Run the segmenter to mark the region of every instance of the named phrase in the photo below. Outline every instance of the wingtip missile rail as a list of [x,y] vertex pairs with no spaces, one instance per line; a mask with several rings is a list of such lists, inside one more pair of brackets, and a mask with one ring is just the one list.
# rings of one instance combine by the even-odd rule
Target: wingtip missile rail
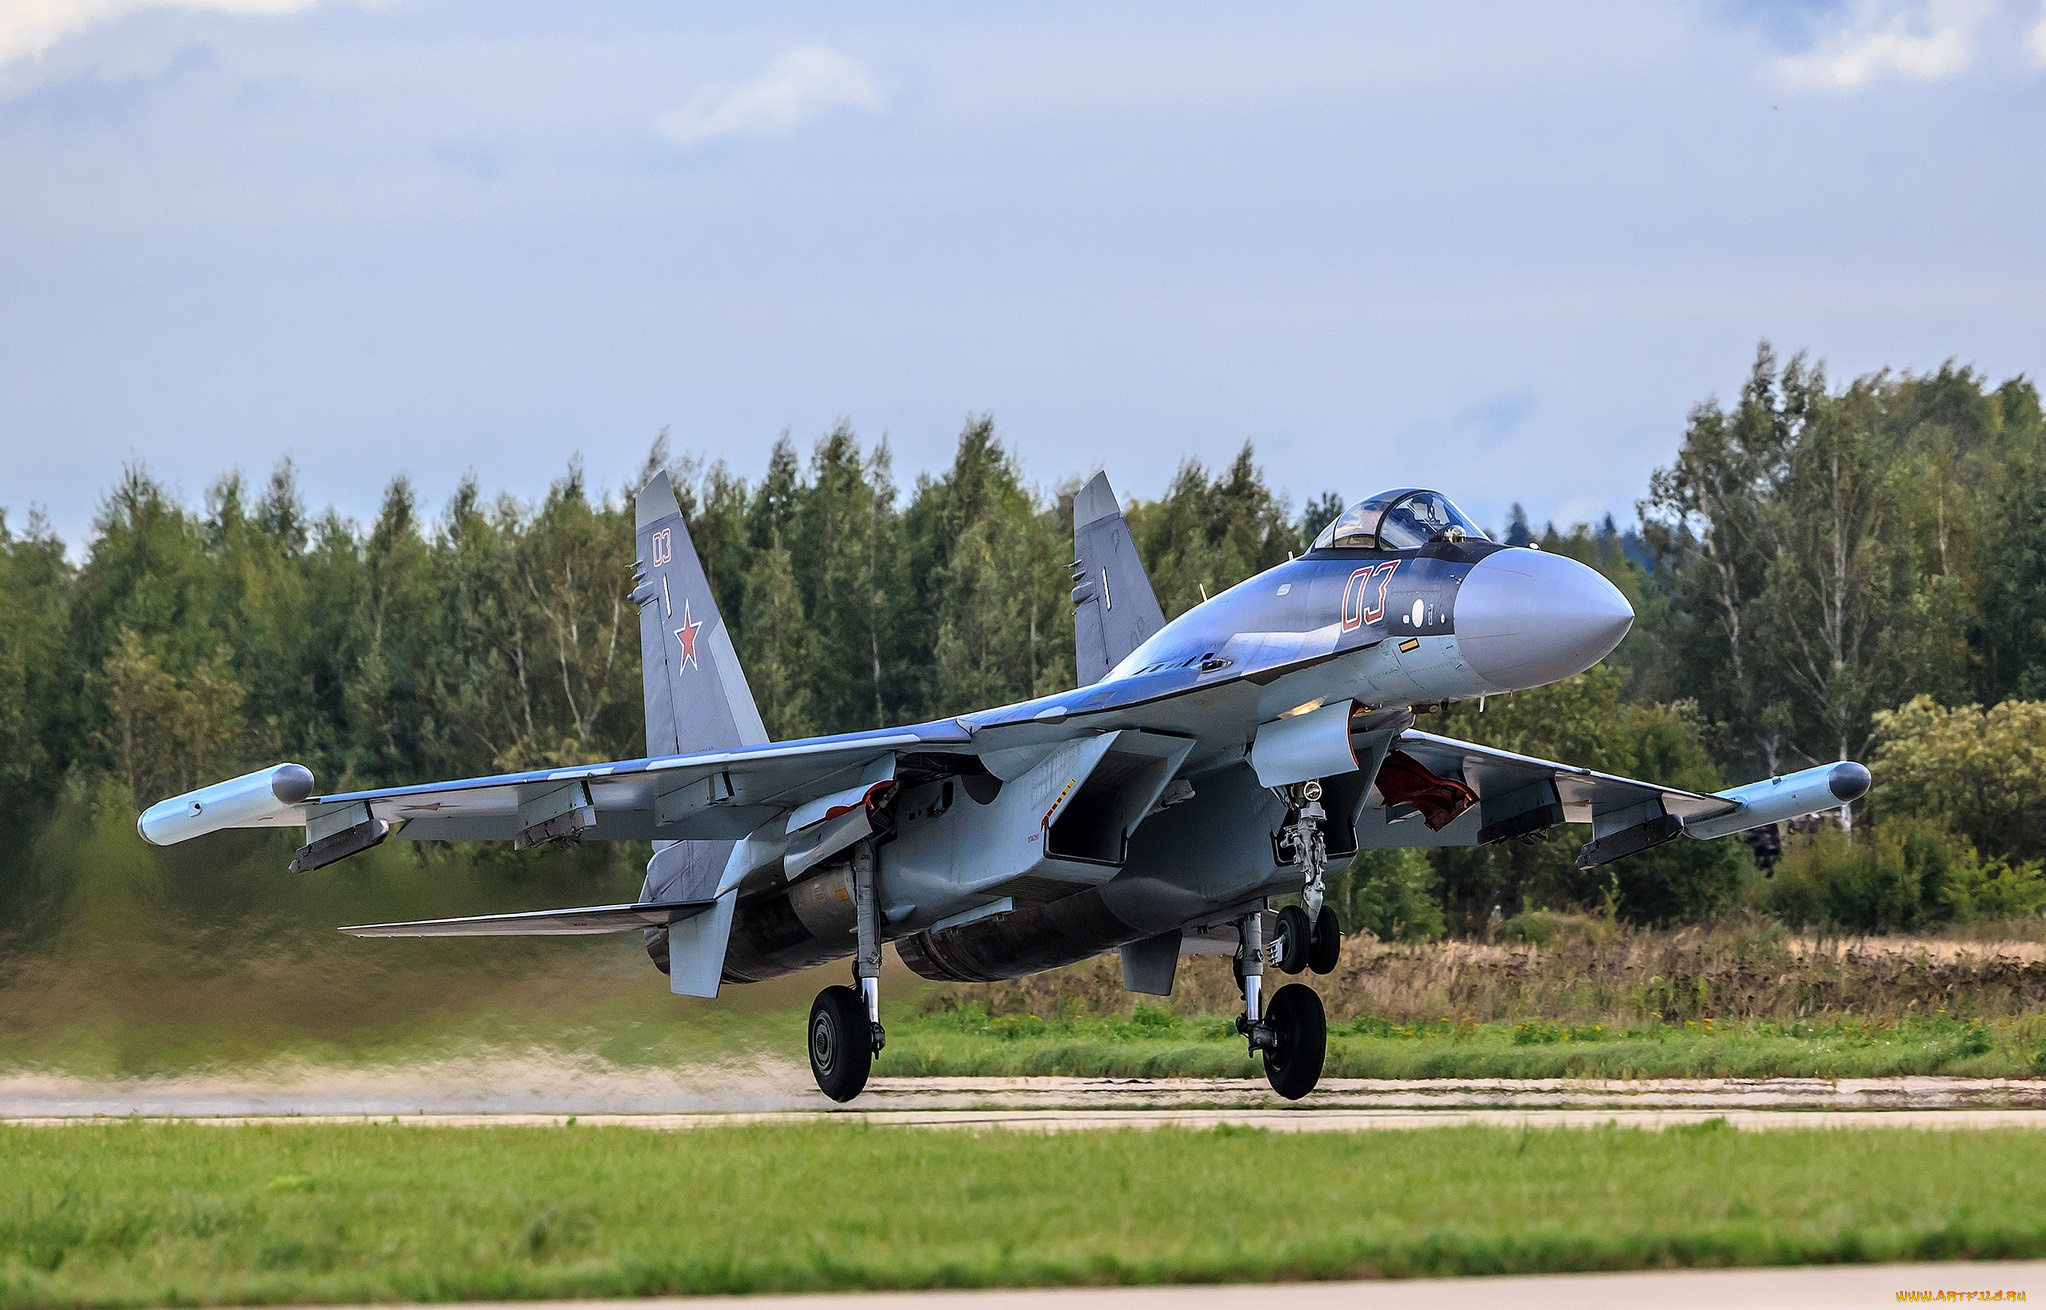
[[1865,796],[1872,782],[1870,771],[1858,762],[1841,760],[1714,794],[1735,802],[1737,808],[1727,813],[1684,823],[1685,834],[1698,839],[1712,839],[1838,807]]
[[152,845],[169,845],[232,827],[296,825],[304,821],[301,806],[314,794],[315,778],[310,770],[296,763],[282,763],[161,801],[145,810],[136,822],[139,834]]

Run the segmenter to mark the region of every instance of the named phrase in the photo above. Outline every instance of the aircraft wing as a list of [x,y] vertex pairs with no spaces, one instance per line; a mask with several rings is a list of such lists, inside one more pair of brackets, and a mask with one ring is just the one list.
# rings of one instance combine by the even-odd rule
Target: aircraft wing
[[1483,799],[1511,794],[1527,787],[1547,783],[1555,787],[1564,822],[1592,823],[1596,814],[1659,803],[1666,812],[1688,822],[1732,813],[1738,806],[1735,800],[1627,778],[1410,729],[1400,735],[1398,747],[1439,775],[1460,776]]
[[1701,794],[1410,729],[1389,741],[1374,791],[1380,804],[1362,804],[1356,811],[1355,839],[1360,847],[1465,846],[1536,835],[1564,822],[1591,823],[1594,837],[1578,854],[1579,867],[1592,867],[1659,845],[1683,834],[1705,835],[1692,826],[1724,822],[1743,811],[1742,796]]
[[547,821],[571,814],[571,828],[591,840],[737,840],[775,818],[892,772],[895,760],[921,758],[932,773],[985,771],[981,761],[1042,749],[1061,741],[1127,728],[1207,739],[1240,752],[1245,732],[1302,696],[1271,684],[1286,672],[1327,662],[1333,649],[1300,650],[1295,643],[1234,664],[1225,671],[1175,668],[961,717],[898,728],[651,758],[317,795],[309,771],[284,764],[157,803],[142,814],[138,827],[146,839],[161,846],[227,828],[307,826],[313,838],[336,825],[404,825],[400,837],[429,840],[517,840]]
[[512,840],[545,814],[549,795],[589,810],[583,835],[592,839],[730,840],[743,837],[780,813],[797,810],[806,803],[855,787],[878,765],[891,772],[898,753],[955,751],[972,741],[963,728],[943,724],[903,730],[857,734],[680,756],[356,792],[317,798],[316,807],[366,805],[374,817],[408,824],[403,837],[430,840]]

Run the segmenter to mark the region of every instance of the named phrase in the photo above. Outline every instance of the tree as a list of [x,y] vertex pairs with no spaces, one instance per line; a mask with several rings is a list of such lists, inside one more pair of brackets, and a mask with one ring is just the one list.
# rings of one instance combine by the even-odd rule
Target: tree
[[[391,778],[432,776],[434,763],[460,748],[445,736],[430,682],[429,662],[442,625],[430,551],[421,531],[414,494],[407,480],[398,477],[388,485],[379,515],[360,551],[360,569],[344,637],[342,701],[348,731],[343,742],[343,780],[366,783]],[[515,624],[520,678],[539,677],[531,635]]]
[[750,685],[770,736],[776,739],[809,735],[815,731],[806,674],[812,662],[808,627],[788,551],[776,533],[755,553],[753,566],[746,579],[747,606],[745,635],[746,669]]
[[513,608],[526,611],[518,626],[534,633],[546,676],[525,691],[544,706],[539,716],[549,724],[553,741],[538,739],[521,753],[535,764],[585,763],[622,754],[641,733],[640,681],[632,654],[638,645],[638,610],[629,603],[633,534],[631,517],[619,504],[591,505],[579,461],[554,485],[532,518],[518,523]]
[[1871,435],[1879,399],[1873,387],[1858,383],[1840,398],[1825,395],[1822,375],[1814,372],[1806,419],[1763,512],[1773,547],[1752,611],[1764,620],[1755,632],[1750,667],[1781,694],[1794,750],[1808,762],[1852,758],[1866,741],[1870,711],[1890,701],[1907,671],[1898,658],[1902,638],[1931,617],[1915,592],[1901,517]]
[[[1743,772],[1852,756],[1865,747],[1871,712],[1921,691],[1957,698],[1970,683],[1981,646],[1999,670],[2021,667],[2023,656],[2000,633],[2024,629],[2036,588],[2027,573],[2023,520],[2031,510],[2018,473],[2040,448],[2025,406],[2029,383],[1989,391],[1980,376],[1950,364],[1921,377],[1874,372],[1837,391],[1799,355],[1780,369],[1765,342],[1733,412],[1708,402],[1694,411],[1676,462],[1657,472],[1641,508],[1656,578],[1667,581],[1667,600],[1643,612],[1647,655],[1658,665],[1636,688],[1697,697],[1722,760]],[[1980,561],[2000,494],[2018,546],[2003,589],[1983,587]],[[1975,622],[1988,594],[1998,596],[2013,622],[1986,638]]]
[[817,443],[812,456],[809,482],[799,497],[789,555],[804,594],[815,665],[809,673],[817,718],[835,730],[885,726],[901,689],[890,673],[897,656],[894,598],[899,569],[893,484],[885,441],[867,457],[850,427],[842,422]]
[[2046,429],[2037,392],[2028,380],[2016,379],[2001,386],[1996,394],[2003,457],[1996,468],[1999,484],[1976,493],[1990,508],[1980,585],[1979,617],[1970,634],[1981,656],[1977,687],[1985,702],[2014,696],[2046,700]]
[[1134,539],[1149,569],[1160,604],[1169,619],[1212,595],[1305,549],[1299,528],[1291,522],[1287,505],[1270,490],[1255,462],[1253,446],[1247,441],[1224,475],[1213,477],[1196,459],[1183,462],[1162,500],[1136,503],[1126,515]]
[[1874,715],[1876,741],[1872,772],[1876,780],[1874,804],[1881,822],[1893,816],[1946,824],[1982,852],[2021,859],[2046,857],[2046,702],[2009,700],[1984,710],[1972,704],[1948,710],[1922,695],[1897,708]]
[[16,813],[56,792],[74,753],[68,743],[74,734],[79,695],[78,673],[68,632],[70,593],[76,579],[61,542],[39,516],[31,515],[25,534],[15,535],[0,511],[0,811]]
[[1774,535],[1779,520],[1764,512],[1807,419],[1813,395],[1824,387],[1798,354],[1779,371],[1773,348],[1762,342],[1735,408],[1730,413],[1712,399],[1692,410],[1675,463],[1652,474],[1649,494],[1640,505],[1646,539],[1670,578],[1667,647],[1676,665],[1672,681],[1694,691],[1730,754],[1749,758],[1773,774],[1783,747],[1783,724],[1774,702],[1780,691],[1753,652],[1756,624],[1751,610],[1766,586],[1770,562],[1781,548]]
[[1430,941],[1445,935],[1446,927],[1436,875],[1424,852],[1409,847],[1359,851],[1348,867],[1331,882],[1329,902],[1338,907],[1339,920],[1346,933],[1368,932],[1382,941]]
[[242,690],[229,671],[229,652],[223,648],[183,678],[171,674],[132,631],[125,631],[96,679],[107,709],[102,744],[133,801],[141,806],[233,771],[246,754],[243,738],[246,728],[240,713]]
[[1074,684],[1072,618],[1060,565],[1070,558],[1070,510],[1062,526],[1057,509],[1041,510],[1023,485],[1013,459],[998,440],[990,418],[972,418],[962,432],[951,469],[941,479],[921,478],[902,526],[908,590],[919,599],[903,631],[933,658],[920,672],[919,716],[936,716],[1021,699]]
[[1505,545],[1512,547],[1526,547],[1534,541],[1535,537],[1524,508],[1520,502],[1516,501],[1510,507],[1508,524],[1501,539]]

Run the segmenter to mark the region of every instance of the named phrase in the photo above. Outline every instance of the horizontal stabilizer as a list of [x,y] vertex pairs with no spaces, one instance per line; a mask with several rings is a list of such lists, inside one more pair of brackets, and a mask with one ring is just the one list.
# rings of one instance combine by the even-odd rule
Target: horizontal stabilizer
[[647,902],[617,905],[580,907],[506,914],[341,927],[340,932],[359,937],[427,937],[536,935],[593,935],[672,924],[704,912],[715,904],[714,900]]

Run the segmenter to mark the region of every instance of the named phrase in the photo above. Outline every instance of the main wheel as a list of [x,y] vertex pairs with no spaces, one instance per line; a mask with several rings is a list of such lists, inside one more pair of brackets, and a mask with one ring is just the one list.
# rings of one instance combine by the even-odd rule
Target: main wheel
[[1312,925],[1304,910],[1296,905],[1289,905],[1279,910],[1276,937],[1278,967],[1287,974],[1299,974],[1308,964],[1312,941]]
[[1325,1064],[1327,1034],[1325,1013],[1318,995],[1305,984],[1288,984],[1273,996],[1265,1018],[1278,1039],[1275,1047],[1264,1052],[1265,1073],[1274,1091],[1290,1100],[1298,1100],[1314,1090]]
[[1308,959],[1309,968],[1315,973],[1324,975],[1332,972],[1338,963],[1341,944],[1341,932],[1334,909],[1324,904],[1314,920],[1312,942]]
[[843,985],[827,987],[817,995],[809,1015],[808,1042],[810,1064],[818,1087],[832,1100],[845,1103],[858,1095],[868,1080],[873,1056],[871,1027],[865,1002],[858,991]]

